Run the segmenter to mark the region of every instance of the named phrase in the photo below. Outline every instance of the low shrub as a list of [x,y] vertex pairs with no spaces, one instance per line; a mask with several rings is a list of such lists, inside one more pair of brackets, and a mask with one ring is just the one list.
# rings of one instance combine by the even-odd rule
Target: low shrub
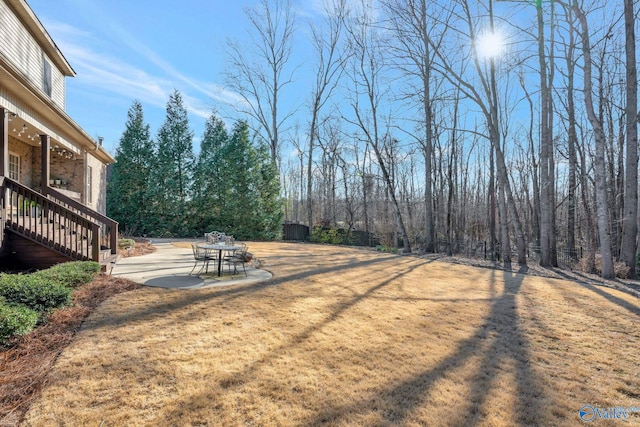
[[133,239],[127,238],[122,238],[118,240],[118,247],[121,249],[131,248],[135,247],[135,242]]
[[350,244],[347,234],[346,230],[342,229],[329,228],[317,227],[319,226],[313,228],[309,237],[310,242],[333,244],[340,245],[346,245]]
[[382,245],[377,245],[376,248],[377,251],[392,253],[397,254],[399,251],[399,249],[394,247],[390,247]]
[[38,312],[43,313],[55,308],[62,307],[71,303],[72,295],[72,289],[37,273],[32,274],[0,274],[0,296],[4,297],[9,304],[20,305],[20,304]]
[[76,261],[58,264],[48,269],[39,271],[31,275],[45,278],[55,282],[60,285],[66,286],[71,288],[75,288],[90,282],[95,279],[101,270],[100,264],[93,261]]
[[34,329],[37,323],[39,316],[37,312],[24,306],[18,305],[7,304],[5,300],[0,297],[0,343],[4,343],[11,337],[17,335],[24,335]]

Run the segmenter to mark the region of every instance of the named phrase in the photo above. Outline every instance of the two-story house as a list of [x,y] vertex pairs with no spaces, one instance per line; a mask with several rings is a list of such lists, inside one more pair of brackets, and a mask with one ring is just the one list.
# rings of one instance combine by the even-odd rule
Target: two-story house
[[105,216],[106,204],[106,167],[116,160],[102,147],[101,141],[93,140],[65,111],[65,79],[76,74],[25,0],[0,0],[0,263],[18,268],[44,268],[54,264],[71,260],[89,260],[104,261],[117,250],[117,223]]

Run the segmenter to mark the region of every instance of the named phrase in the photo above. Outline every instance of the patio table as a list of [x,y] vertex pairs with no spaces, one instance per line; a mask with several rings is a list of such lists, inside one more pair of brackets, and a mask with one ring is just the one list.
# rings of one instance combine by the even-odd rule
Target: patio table
[[237,250],[243,249],[240,246],[230,245],[222,243],[218,243],[214,244],[210,244],[200,245],[198,246],[207,250],[219,250],[218,259],[218,277],[222,276],[221,275],[222,257],[222,251],[234,252]]

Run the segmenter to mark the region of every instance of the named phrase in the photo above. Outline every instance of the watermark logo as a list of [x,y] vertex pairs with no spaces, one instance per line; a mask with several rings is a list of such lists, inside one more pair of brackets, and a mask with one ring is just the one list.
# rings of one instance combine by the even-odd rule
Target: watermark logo
[[595,411],[593,407],[589,405],[584,405],[586,406],[581,407],[579,411],[580,418],[585,422],[592,422],[596,415]]
[[623,406],[605,408],[597,407],[590,405],[584,405],[579,410],[580,419],[585,422],[590,422],[596,419],[610,419],[626,421],[631,413],[636,412],[640,412],[640,407],[621,407]]

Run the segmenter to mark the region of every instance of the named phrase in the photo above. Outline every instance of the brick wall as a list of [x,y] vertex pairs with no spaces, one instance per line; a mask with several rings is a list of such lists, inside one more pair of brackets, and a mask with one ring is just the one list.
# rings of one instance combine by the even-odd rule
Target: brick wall
[[[62,188],[85,195],[84,201],[87,206],[101,213],[106,213],[106,166],[89,152],[85,158],[76,155],[72,160],[61,156],[54,149],[50,153],[50,176],[45,179],[59,179],[67,183]],[[9,141],[9,152],[20,156],[20,183],[41,192],[41,146],[32,146],[10,136]],[[87,200],[86,187],[88,182],[91,182],[91,200]],[[91,168],[91,179],[85,182],[85,168]]]
[[66,189],[83,194],[84,188],[84,163],[82,158],[67,159],[58,155],[56,151],[50,151],[50,173],[53,179],[59,179],[67,182]]
[[20,175],[19,182],[27,186],[32,187],[33,185],[33,149],[36,148],[17,139],[9,135],[9,153],[20,156]]

